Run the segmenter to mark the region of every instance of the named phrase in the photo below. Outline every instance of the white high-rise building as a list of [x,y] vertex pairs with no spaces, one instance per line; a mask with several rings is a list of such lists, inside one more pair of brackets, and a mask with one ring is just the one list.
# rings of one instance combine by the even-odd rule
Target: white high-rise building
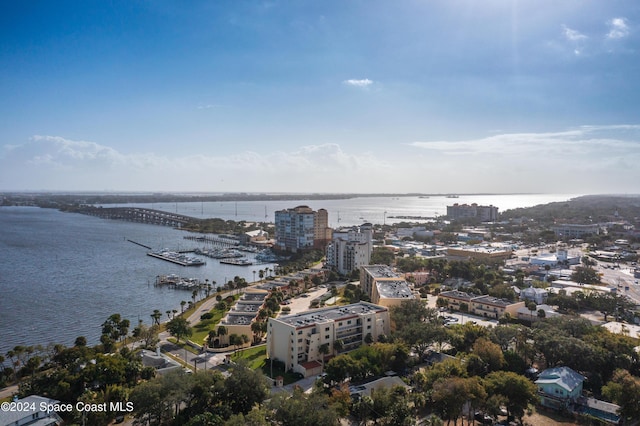
[[351,273],[353,270],[357,270],[362,266],[369,265],[373,248],[373,226],[369,223],[358,226],[338,229],[333,232],[333,238],[327,247],[327,265],[335,269],[338,273],[346,275]]

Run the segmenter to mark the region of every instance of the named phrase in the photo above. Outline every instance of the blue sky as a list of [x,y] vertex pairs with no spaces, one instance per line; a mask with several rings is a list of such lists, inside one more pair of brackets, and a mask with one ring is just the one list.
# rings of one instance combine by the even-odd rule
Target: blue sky
[[39,1],[0,2],[0,190],[358,192],[462,192],[640,193],[640,4],[635,0],[609,1],[486,0],[220,1]]

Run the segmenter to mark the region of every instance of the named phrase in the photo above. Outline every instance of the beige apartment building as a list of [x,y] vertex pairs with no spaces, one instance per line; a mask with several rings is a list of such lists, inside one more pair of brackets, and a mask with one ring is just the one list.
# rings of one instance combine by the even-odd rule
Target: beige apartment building
[[387,307],[400,305],[404,301],[414,299],[418,296],[413,292],[411,285],[405,280],[403,276],[397,273],[390,267],[386,265],[367,265],[360,268],[360,284],[363,291],[369,296],[372,303]]
[[464,311],[481,317],[497,319],[503,317],[507,312],[516,319],[518,310],[526,305],[524,301],[514,302],[505,299],[501,299],[487,295],[476,296],[468,293],[456,290],[439,293],[438,298],[446,301],[446,306],[453,310]]
[[[350,305],[323,308],[292,315],[269,319],[267,334],[267,357],[284,363],[286,371],[290,369],[307,377],[320,373],[323,365],[323,357],[327,359],[335,355],[353,350],[364,344],[369,334],[372,341],[377,341],[379,336],[389,334],[390,328],[389,310],[385,307],[366,302],[361,302]],[[327,354],[322,354],[320,348],[326,344]],[[340,341],[340,345],[336,346],[336,341]]]

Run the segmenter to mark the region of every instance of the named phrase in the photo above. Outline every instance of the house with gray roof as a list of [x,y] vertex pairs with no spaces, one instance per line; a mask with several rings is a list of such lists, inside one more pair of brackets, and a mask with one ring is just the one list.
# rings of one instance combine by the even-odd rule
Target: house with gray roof
[[540,397],[540,401],[543,406],[555,409],[569,408],[569,405],[577,402],[582,393],[585,377],[568,367],[564,366],[544,370],[539,376],[535,383],[538,388],[538,393]]
[[33,395],[13,401],[22,409],[10,410],[0,410],[0,425],[23,426],[57,426],[63,423],[62,419],[53,411],[47,411],[47,407],[60,403],[60,401],[35,395]]

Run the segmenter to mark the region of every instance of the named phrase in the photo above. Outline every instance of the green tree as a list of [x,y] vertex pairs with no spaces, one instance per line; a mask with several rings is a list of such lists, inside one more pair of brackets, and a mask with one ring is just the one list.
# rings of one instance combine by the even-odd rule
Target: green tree
[[537,400],[537,389],[535,385],[525,377],[512,372],[500,371],[489,373],[485,380],[485,387],[488,395],[499,395],[505,398],[508,413],[516,417],[521,424],[526,409],[530,404],[534,404]]
[[159,321],[162,316],[162,313],[157,309],[155,309],[151,315],[150,315],[153,321],[153,324],[158,325],[159,325]]
[[640,418],[640,404],[637,403],[640,401],[640,378],[632,376],[627,370],[617,369],[614,374],[612,380],[607,383],[602,389],[602,394],[620,406],[620,414],[624,423],[628,419],[636,419]]
[[395,254],[390,250],[386,248],[382,247],[375,247],[372,252],[370,263],[373,264],[380,264],[389,265],[389,266],[393,264],[395,258]]
[[173,336],[177,338],[178,343],[182,337],[188,337],[192,335],[192,330],[187,319],[182,317],[177,317],[167,322],[166,327],[167,331]]
[[230,407],[232,412],[247,414],[255,404],[260,403],[269,395],[269,390],[266,377],[259,371],[252,370],[239,361],[234,367],[229,377],[225,380],[224,384],[223,395],[225,403]]
[[337,426],[339,423],[338,415],[335,408],[329,402],[329,398],[325,395],[321,393],[313,393],[309,395],[305,394],[300,388],[296,388],[291,396],[285,393],[280,393],[273,398],[268,407],[275,412],[274,417],[278,424],[284,426],[314,425],[325,426]]
[[571,277],[572,281],[585,284],[596,284],[600,283],[600,277],[595,269],[589,266],[576,266],[576,267]]

